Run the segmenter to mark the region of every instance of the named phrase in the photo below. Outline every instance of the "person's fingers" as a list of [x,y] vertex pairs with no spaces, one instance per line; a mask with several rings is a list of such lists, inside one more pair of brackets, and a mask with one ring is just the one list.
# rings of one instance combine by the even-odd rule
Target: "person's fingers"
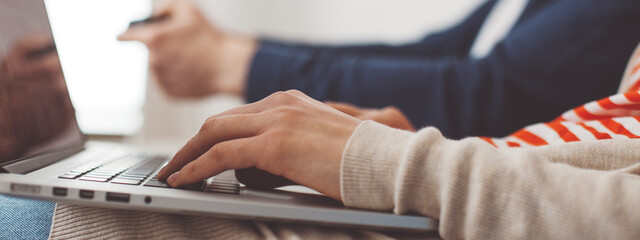
[[356,117],[360,115],[364,112],[363,110],[353,105],[345,103],[331,102],[326,102],[324,103],[331,107],[349,115]]
[[385,124],[391,127],[411,131],[415,131],[415,128],[405,115],[398,109],[394,107],[386,107],[374,115],[371,120],[381,123]]
[[230,169],[245,169],[256,165],[256,158],[261,156],[258,150],[263,148],[260,142],[264,138],[258,137],[251,137],[232,140],[219,143],[212,147],[205,153],[193,161],[181,168],[180,171],[170,176],[167,182],[173,187],[180,187],[198,182],[223,172]]
[[116,38],[120,41],[138,41],[148,44],[152,42],[155,37],[161,34],[166,31],[166,26],[164,26],[163,22],[171,21],[170,17],[171,18],[175,9],[178,5],[176,1],[170,0],[168,1],[160,1],[156,6],[150,18],[157,18],[161,16],[167,19],[165,19],[160,22],[147,23],[143,24],[139,24],[134,26],[130,26],[124,33],[121,34]]
[[254,136],[260,133],[265,127],[273,123],[272,119],[265,119],[262,113],[277,117],[279,114],[272,114],[267,110],[278,110],[281,106],[286,114],[290,109],[285,108],[298,105],[303,100],[289,92],[277,92],[257,102],[239,107],[213,116],[207,120],[198,133],[191,139],[187,143],[159,173],[158,178],[163,181],[179,169],[206,152],[211,147],[217,143],[234,139]]
[[148,45],[152,43],[156,39],[163,34],[168,31],[164,23],[156,22],[158,23],[142,24],[143,25],[129,27],[126,31],[118,36],[116,40],[123,41],[139,41],[143,43]]
[[131,26],[123,33],[117,37],[118,40],[123,41],[140,41],[148,45],[153,44],[155,40],[161,39],[166,34],[177,29],[184,27],[184,23],[189,22],[189,19],[199,19],[204,21],[197,23],[206,24],[207,22],[195,4],[190,1],[170,0],[166,1],[161,1],[155,5],[153,12],[150,17],[158,19],[157,21]]
[[190,162],[196,159],[209,150],[213,146],[221,142],[242,138],[252,137],[258,134],[265,121],[257,121],[257,114],[239,114],[226,116],[209,118],[203,125],[200,131],[193,137],[179,150],[168,164],[159,172],[158,177],[160,180],[164,180]]
[[129,27],[126,31],[117,36],[117,40],[122,41],[142,41],[141,35],[143,35],[139,32],[141,31],[139,27],[133,28]]

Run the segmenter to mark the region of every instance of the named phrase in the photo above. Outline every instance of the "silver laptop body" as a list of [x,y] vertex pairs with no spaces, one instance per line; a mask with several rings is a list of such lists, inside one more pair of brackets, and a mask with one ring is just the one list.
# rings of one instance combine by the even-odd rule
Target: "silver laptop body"
[[345,227],[419,232],[434,230],[430,218],[345,208],[341,203],[321,195],[275,190],[260,190],[248,189],[237,182],[230,171],[185,189],[172,189],[155,179],[155,175],[161,166],[168,161],[168,156],[146,154],[128,146],[105,143],[86,142],[78,126],[62,72],[43,0],[0,0],[0,172],[0,193],[16,196],[98,207],[229,217],[234,218],[318,224]]

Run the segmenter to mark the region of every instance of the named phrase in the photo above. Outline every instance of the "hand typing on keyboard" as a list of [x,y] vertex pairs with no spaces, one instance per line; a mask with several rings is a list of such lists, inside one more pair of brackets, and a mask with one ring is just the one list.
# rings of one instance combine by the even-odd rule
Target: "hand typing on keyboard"
[[340,167],[343,150],[349,138],[361,121],[313,99],[298,91],[278,92],[260,101],[233,109],[209,118],[198,133],[190,140],[158,174],[159,180],[166,180],[172,187],[180,187],[201,181],[229,169],[241,169],[256,168],[309,187],[340,201]]
[[[166,182],[158,180],[157,175],[150,175],[154,172],[166,161],[167,157],[160,156],[132,155],[118,158],[103,164],[91,164],[72,169],[59,176],[60,179],[64,179],[108,183],[130,185],[142,185],[148,187],[171,188]],[[202,181],[184,186],[182,188],[188,190],[238,194],[240,189],[239,185],[236,181],[218,180],[211,179],[211,181]]]

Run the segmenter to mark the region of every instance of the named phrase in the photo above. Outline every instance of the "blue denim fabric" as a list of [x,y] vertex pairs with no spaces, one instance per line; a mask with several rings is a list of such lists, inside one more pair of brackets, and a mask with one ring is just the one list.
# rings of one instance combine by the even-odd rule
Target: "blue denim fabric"
[[0,239],[47,239],[49,235],[53,215],[55,207],[55,203],[28,199],[22,199],[4,195],[0,195]]

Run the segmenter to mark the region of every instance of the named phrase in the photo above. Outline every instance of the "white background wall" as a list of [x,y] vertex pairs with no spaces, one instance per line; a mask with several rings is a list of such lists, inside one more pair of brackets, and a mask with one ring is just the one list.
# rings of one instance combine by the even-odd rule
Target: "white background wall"
[[[459,21],[484,0],[461,0],[451,1],[429,0],[219,0],[200,0],[196,2],[210,19],[218,26],[229,31],[245,34],[268,36],[272,38],[311,43],[325,43],[336,44],[349,43],[380,42],[396,44],[415,40],[430,32],[445,28]],[[133,142],[143,143],[158,142],[183,143],[197,131],[206,117],[242,103],[241,99],[228,96],[217,96],[197,101],[179,101],[168,99],[158,91],[154,81],[150,78],[145,109],[145,125],[140,134],[133,138]]]

